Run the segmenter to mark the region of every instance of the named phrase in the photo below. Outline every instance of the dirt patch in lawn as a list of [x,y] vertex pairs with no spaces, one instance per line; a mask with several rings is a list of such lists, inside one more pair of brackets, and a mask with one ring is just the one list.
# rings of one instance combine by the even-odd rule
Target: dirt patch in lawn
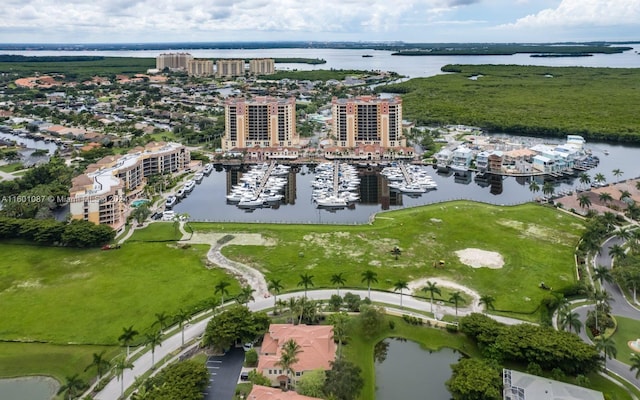
[[460,250],[455,252],[463,264],[470,266],[473,268],[479,268],[486,267],[492,269],[498,269],[504,267],[504,261],[502,255],[498,253],[474,248],[466,248],[468,249]]

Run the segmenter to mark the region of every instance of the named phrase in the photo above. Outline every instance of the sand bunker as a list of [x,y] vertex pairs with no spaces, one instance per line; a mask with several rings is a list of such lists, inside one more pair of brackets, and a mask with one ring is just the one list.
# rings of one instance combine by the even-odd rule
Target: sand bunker
[[503,257],[498,253],[472,248],[467,248],[467,249],[456,251],[456,254],[459,258],[461,262],[474,268],[480,268],[485,267],[493,269],[498,269],[503,267],[504,263]]

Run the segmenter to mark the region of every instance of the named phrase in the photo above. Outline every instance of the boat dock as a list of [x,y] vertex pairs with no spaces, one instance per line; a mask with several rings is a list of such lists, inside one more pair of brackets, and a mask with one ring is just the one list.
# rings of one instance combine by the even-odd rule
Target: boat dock
[[336,196],[338,195],[340,179],[340,164],[338,161],[334,161],[333,176],[333,195]]
[[404,177],[406,184],[410,185],[412,182],[412,178],[408,171],[407,170],[406,165],[403,163],[399,163],[398,165],[402,174]]
[[255,195],[260,196],[264,191],[266,185],[276,165],[276,161],[271,161],[271,162],[264,174],[259,184],[256,189]]

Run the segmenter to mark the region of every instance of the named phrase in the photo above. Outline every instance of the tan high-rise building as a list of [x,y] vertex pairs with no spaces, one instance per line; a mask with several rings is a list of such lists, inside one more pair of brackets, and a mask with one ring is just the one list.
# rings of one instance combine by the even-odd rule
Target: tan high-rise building
[[187,64],[187,71],[189,76],[203,77],[206,76],[212,76],[214,72],[213,64],[213,60],[197,59],[192,59]]
[[249,73],[253,75],[270,75],[275,73],[275,63],[274,59],[270,58],[263,58],[259,59],[251,59],[249,63]]
[[161,70],[165,68],[172,69],[179,69],[186,70],[189,61],[193,60],[193,56],[188,53],[163,53],[156,57],[156,69]]
[[243,76],[245,75],[245,61],[240,59],[220,59],[216,61],[216,77],[221,78],[229,78]]
[[337,146],[349,148],[366,145],[375,145],[385,148],[406,147],[406,139],[403,135],[402,120],[402,98],[383,99],[372,96],[362,96],[355,98],[346,99],[332,98],[332,105],[333,120],[332,126]]
[[225,104],[225,135],[222,140],[222,150],[230,150],[236,148],[267,147],[276,147],[281,146],[292,147],[299,146],[299,137],[296,131],[296,107],[295,98],[283,99],[271,97],[256,97],[251,99],[237,98],[228,98]]

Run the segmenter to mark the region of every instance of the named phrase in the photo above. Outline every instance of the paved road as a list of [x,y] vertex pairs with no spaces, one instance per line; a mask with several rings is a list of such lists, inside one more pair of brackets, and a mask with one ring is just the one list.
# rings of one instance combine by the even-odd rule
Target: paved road
[[[385,303],[394,309],[416,310],[430,312],[430,302],[413,298],[407,295],[402,296],[402,307],[400,303],[400,294],[371,290],[371,301]],[[146,352],[134,361],[134,368],[124,372],[123,379],[125,390],[133,384],[136,377],[140,376],[151,369],[151,352]],[[155,349],[155,360],[159,360],[180,348],[182,342],[180,332],[164,340],[161,345]],[[94,398],[98,400],[110,400],[117,399],[120,394],[120,382],[116,379],[112,379]],[[208,319],[206,319],[192,324],[185,328],[185,342],[195,339],[204,333]],[[251,311],[257,311],[267,309],[273,306],[273,297],[262,297],[248,304]],[[332,295],[336,294],[336,290],[314,290],[307,293],[307,297],[311,299],[329,299]],[[435,313],[454,315],[456,310],[452,307],[436,305],[433,309]],[[522,321],[509,317],[490,316],[503,323],[512,324],[522,323]],[[305,292],[294,292],[280,295],[277,297],[286,300],[292,297],[302,297]],[[341,295],[348,291],[364,298],[368,296],[367,290],[342,290]],[[463,316],[481,310],[469,308],[458,308],[458,315]]]
[[[603,287],[611,296],[613,300],[610,304],[612,314],[640,320],[640,310],[629,303],[624,296],[619,286],[615,283],[604,282]],[[594,266],[604,266],[608,268],[612,268],[612,259],[609,253],[610,248],[615,245],[622,245],[625,241],[615,236],[605,241],[602,245],[600,251],[593,260]],[[635,371],[631,372],[628,365],[621,362],[615,359],[607,360],[606,365],[609,370],[624,378],[635,385],[636,387],[640,388],[640,380],[635,378]],[[580,316],[580,320],[583,321],[583,327],[589,310],[593,309],[593,305],[586,305],[574,309]],[[593,343],[588,336],[585,329],[582,329],[579,335],[586,343]]]
[[207,359],[207,369],[211,372],[210,384],[204,394],[204,400],[232,400],[233,398],[244,360],[244,350],[241,348],[233,348],[223,356],[212,356]]

